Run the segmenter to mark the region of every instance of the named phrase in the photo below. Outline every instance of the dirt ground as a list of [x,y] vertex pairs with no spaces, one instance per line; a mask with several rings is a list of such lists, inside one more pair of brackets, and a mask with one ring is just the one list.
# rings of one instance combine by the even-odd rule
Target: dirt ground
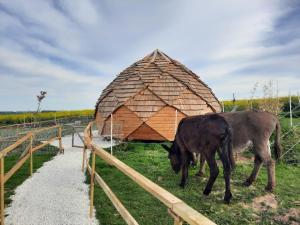
[[[255,212],[254,215],[257,219],[257,222],[260,222],[261,219],[259,215],[263,213],[268,211],[268,212],[272,211],[276,213],[276,211],[278,207],[278,203],[274,194],[265,194],[267,195],[259,196],[253,199],[252,203],[248,204],[241,205],[245,208],[251,208]],[[300,208],[291,208],[283,215],[278,215],[274,217],[274,221],[275,221],[281,224],[299,225],[300,223]]]

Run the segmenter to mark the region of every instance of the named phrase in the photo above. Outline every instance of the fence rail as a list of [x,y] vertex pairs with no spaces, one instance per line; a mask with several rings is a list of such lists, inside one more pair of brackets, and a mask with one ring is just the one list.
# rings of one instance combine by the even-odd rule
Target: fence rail
[[[30,176],[33,172],[33,153],[39,150],[43,147],[47,145],[55,140],[59,140],[60,153],[63,153],[62,140],[61,141],[62,135],[62,130],[61,126],[57,125],[55,126],[39,129],[34,130],[29,132],[24,136],[17,140],[16,142],[0,151],[0,208],[0,225],[4,225],[4,211],[5,207],[4,202],[4,186],[7,181],[21,168],[28,159],[30,159]],[[6,173],[5,174],[4,167],[4,159],[6,155],[28,140],[30,141],[28,148],[24,151],[28,150],[26,154]],[[51,130],[57,130],[58,131],[56,136],[44,141],[43,143],[33,147],[33,140],[37,134]]]
[[[94,203],[93,201],[94,197],[94,185],[96,181],[106,194],[127,224],[134,225],[138,224],[137,222],[119,200],[109,187],[95,170],[95,158],[98,156],[109,164],[114,166],[124,174],[130,178],[141,187],[163,203],[167,207],[170,214],[174,219],[174,225],[182,225],[184,221],[192,225],[209,225],[216,224],[206,217],[189,206],[178,198],[133,169],[92,142],[92,128],[93,122],[90,122],[84,131],[84,141],[83,156],[82,167],[83,171],[86,163],[87,170],[91,176],[90,197],[90,216],[92,216]],[[92,153],[92,165],[89,165],[89,161],[86,156],[86,151],[89,149]]]

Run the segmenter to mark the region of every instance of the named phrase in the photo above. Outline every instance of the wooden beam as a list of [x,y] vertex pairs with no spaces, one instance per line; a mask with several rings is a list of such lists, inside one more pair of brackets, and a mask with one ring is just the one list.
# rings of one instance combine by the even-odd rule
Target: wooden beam
[[83,154],[82,167],[82,172],[84,172],[86,157],[86,147],[84,144],[83,150]]
[[155,197],[157,198],[167,206],[171,208],[174,203],[182,202],[181,200],[156,184],[149,179],[145,177],[124,163],[108,153],[100,147],[92,143],[92,147],[96,154],[97,155],[104,160],[110,164],[113,165],[125,174]]
[[190,225],[216,225],[216,224],[200,213],[189,206],[183,202],[181,202],[173,204],[172,210],[175,214],[179,216]]
[[86,148],[91,149],[91,143],[92,141],[89,133],[90,131],[90,129],[94,122],[92,120],[92,123],[91,121],[85,129],[84,132],[84,144],[88,147]]
[[64,150],[62,144],[62,129],[60,125],[58,128],[58,135],[59,145],[60,153],[64,153]]
[[24,136],[11,145],[1,151],[1,152],[4,156],[8,153],[13,150],[20,145],[29,139],[32,135],[32,133],[30,132]]
[[45,146],[58,139],[60,138],[57,137],[55,137],[39,145],[34,147],[33,149],[32,147],[32,152],[34,152]]
[[177,215],[170,209],[168,209],[168,213],[174,218],[174,225],[182,225],[184,221],[183,222],[182,218]]
[[33,170],[33,157],[32,146],[33,142],[33,138],[31,135],[30,142],[29,152],[30,156],[30,176],[32,176]]
[[15,164],[9,171],[9,172],[6,173],[4,177],[4,183],[6,183],[11,177],[12,176],[18,171],[30,156],[30,155],[28,152],[24,157]]
[[[197,211],[192,208],[185,203],[181,200],[153,182],[136,171],[104,150],[100,147],[92,143],[91,146],[93,150],[97,155],[108,163],[114,166],[122,172],[129,177],[140,186],[162,202],[169,208],[177,215],[185,221],[192,225],[202,225],[200,224],[209,225],[216,224],[210,220]],[[180,224],[180,220],[176,222],[175,224]]]
[[95,179],[110,200],[124,220],[125,220],[128,225],[138,225],[137,221],[136,221],[128,211],[123,205],[117,197],[112,191],[102,178],[96,173],[95,174]]
[[89,132],[93,122],[90,122],[86,128],[84,132],[84,137],[85,143],[88,148],[92,149],[93,156],[92,163],[92,169],[90,166],[87,159],[82,159],[86,161],[88,171],[91,175],[91,201],[90,216],[91,212],[93,201],[94,181],[95,178],[96,180],[105,192],[121,215],[128,224],[129,224],[121,213],[130,213],[124,208],[126,210],[125,212],[121,206],[120,212],[118,208],[120,202],[122,207],[121,203],[107,185],[97,173],[95,173],[95,154],[101,158],[109,164],[115,166],[119,170],[130,178],[140,186],[151,194],[158,199],[168,207],[172,213],[174,220],[174,225],[182,225],[184,220],[191,225],[215,225],[215,223],[210,220],[197,211],[192,208],[185,203],[181,200],[156,184],[133,169],[104,150],[99,146],[93,143],[90,136],[92,134]]
[[90,185],[90,211],[89,215],[91,219],[93,215],[93,210],[94,210],[93,206],[94,198],[94,186],[95,170],[95,153],[93,150],[92,155],[92,169],[90,177],[90,182],[91,180]]

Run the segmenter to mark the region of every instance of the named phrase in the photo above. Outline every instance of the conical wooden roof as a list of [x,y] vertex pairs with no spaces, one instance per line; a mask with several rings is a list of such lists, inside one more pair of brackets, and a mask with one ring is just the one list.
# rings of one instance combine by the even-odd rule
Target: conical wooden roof
[[201,114],[201,111],[209,107],[213,111],[218,112],[222,109],[220,103],[210,88],[193,72],[177,61],[171,58],[159,50],[155,51],[133,64],[118,75],[103,91],[96,104],[96,113],[99,112],[102,117],[107,117],[118,108],[123,105],[135,113],[141,118],[145,120],[165,106],[172,106],[188,116]]

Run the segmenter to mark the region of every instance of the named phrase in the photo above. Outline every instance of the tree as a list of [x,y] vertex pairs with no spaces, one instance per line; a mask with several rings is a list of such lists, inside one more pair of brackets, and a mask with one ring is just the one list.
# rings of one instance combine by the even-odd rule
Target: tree
[[40,112],[40,106],[42,101],[46,96],[47,92],[45,91],[40,91],[40,95],[37,95],[38,105],[37,109],[37,113]]
[[37,122],[38,122],[38,114],[40,111],[40,109],[42,101],[46,96],[47,92],[45,91],[40,91],[40,93],[41,94],[37,95],[38,106],[37,104],[37,110],[35,114],[34,121]]

